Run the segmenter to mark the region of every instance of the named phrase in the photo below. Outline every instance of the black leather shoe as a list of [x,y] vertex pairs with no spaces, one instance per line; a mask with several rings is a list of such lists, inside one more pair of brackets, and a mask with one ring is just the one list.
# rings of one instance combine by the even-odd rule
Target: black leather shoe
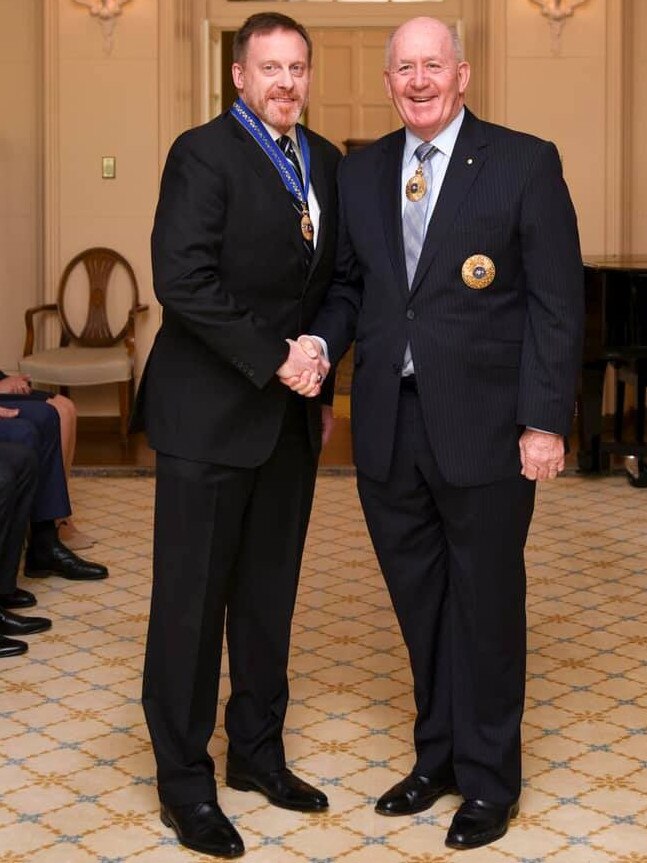
[[32,592],[17,588],[11,593],[0,594],[0,607],[9,609],[18,608],[28,608],[36,605],[36,598]]
[[325,794],[296,776],[287,768],[269,772],[263,772],[255,770],[235,756],[230,754],[227,759],[226,784],[230,787],[240,791],[257,791],[264,795],[270,803],[282,808],[305,812],[317,812],[326,810],[329,804]]
[[446,837],[445,845],[455,849],[470,849],[486,845],[504,836],[508,829],[510,820],[516,817],[519,811],[518,801],[509,806],[503,806],[476,799],[465,800],[454,816]]
[[79,557],[58,540],[45,549],[28,548],[26,556],[25,569],[25,575],[29,577],[46,577],[52,575],[58,575],[71,580],[97,580],[106,578],[108,574],[107,568],[103,565],[87,561]]
[[414,773],[412,773],[395,785],[379,798],[375,806],[375,811],[381,815],[396,816],[416,814],[430,808],[438,799],[447,794],[456,793],[457,789],[453,780]]
[[27,643],[9,638],[0,635],[0,658],[16,656],[26,653],[28,649]]
[[43,617],[34,617],[20,616],[0,607],[0,635],[9,636],[22,636],[42,632],[50,629],[52,625],[51,620]]
[[160,813],[161,822],[174,830],[180,843],[189,849],[217,857],[234,858],[243,855],[245,849],[240,835],[215,802],[205,802],[195,804],[177,805],[161,804]]

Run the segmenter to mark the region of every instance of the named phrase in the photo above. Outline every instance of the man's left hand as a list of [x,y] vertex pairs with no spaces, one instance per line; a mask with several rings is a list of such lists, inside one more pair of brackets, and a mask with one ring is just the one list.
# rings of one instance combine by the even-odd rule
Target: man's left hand
[[557,474],[564,470],[565,462],[564,438],[560,435],[526,428],[519,440],[520,455],[522,467],[521,474],[529,480],[544,480],[556,478]]

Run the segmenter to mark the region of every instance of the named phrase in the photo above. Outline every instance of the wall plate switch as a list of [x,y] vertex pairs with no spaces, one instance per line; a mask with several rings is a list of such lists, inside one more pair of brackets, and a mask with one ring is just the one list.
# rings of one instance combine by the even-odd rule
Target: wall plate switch
[[102,159],[102,179],[114,179],[116,176],[116,157],[110,156],[103,156]]

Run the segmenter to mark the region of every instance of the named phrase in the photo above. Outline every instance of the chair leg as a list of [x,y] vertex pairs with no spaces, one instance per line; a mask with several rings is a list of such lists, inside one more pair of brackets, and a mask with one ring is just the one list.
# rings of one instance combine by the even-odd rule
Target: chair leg
[[640,359],[636,363],[637,376],[636,395],[636,441],[641,444],[644,444],[645,422],[645,398],[647,386],[647,361]]
[[623,437],[624,406],[625,398],[625,383],[623,380],[617,379],[616,386],[616,404],[614,418],[614,438],[615,442],[621,442]]
[[127,443],[128,439],[128,425],[131,406],[130,392],[131,393],[130,381],[118,381],[119,395],[120,425],[120,436],[122,443]]

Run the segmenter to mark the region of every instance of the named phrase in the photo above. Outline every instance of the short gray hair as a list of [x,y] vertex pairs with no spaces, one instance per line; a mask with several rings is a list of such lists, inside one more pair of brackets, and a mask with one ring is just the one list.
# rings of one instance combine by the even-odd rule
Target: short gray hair
[[[457,62],[462,62],[465,58],[463,45],[456,25],[447,25],[451,38],[452,44]],[[391,51],[393,39],[399,27],[392,30],[387,37],[385,48],[385,68],[387,72],[390,67],[391,57]]]

